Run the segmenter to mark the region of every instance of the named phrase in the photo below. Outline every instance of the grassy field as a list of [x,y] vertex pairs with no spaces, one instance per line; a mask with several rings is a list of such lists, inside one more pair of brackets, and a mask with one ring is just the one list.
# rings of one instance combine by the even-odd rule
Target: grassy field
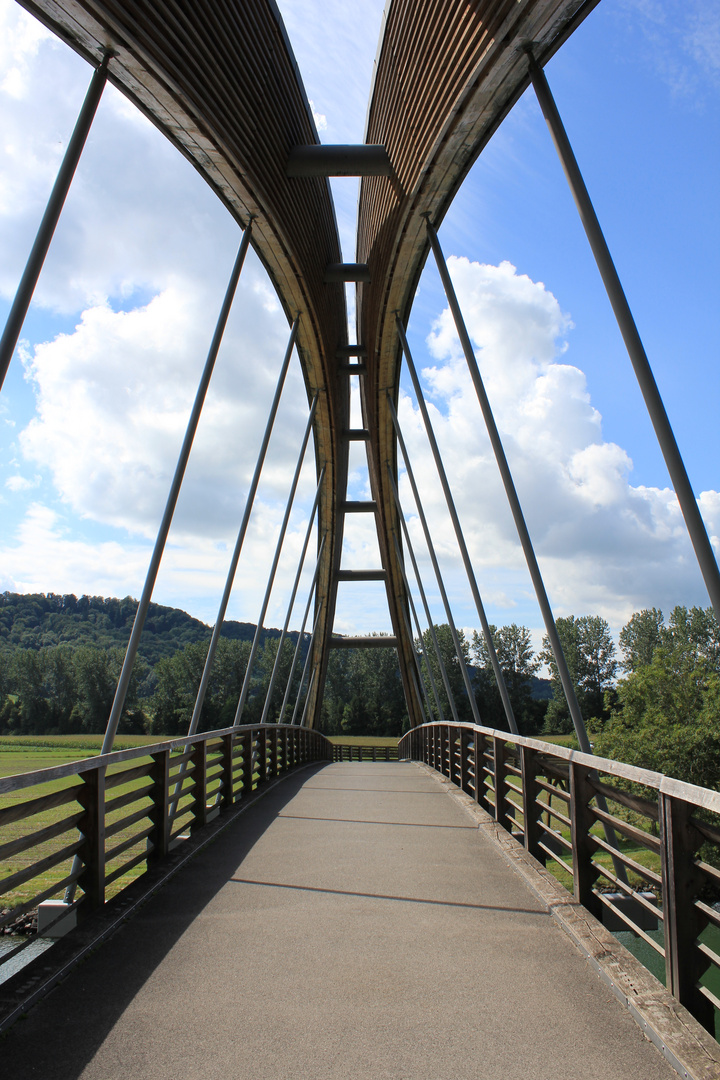
[[[96,755],[101,747],[102,736],[56,736],[58,737],[0,739],[0,776],[10,776],[54,767]],[[73,841],[77,834],[73,828],[68,834],[39,843],[34,849],[0,858],[0,881],[51,855]],[[44,829],[72,815],[77,809],[77,803],[71,802],[4,826],[2,833],[2,843],[8,843]],[[68,875],[70,859],[17,886],[0,898],[0,907],[13,907],[24,904]],[[67,788],[77,783],[77,777],[69,777],[0,796],[0,809]],[[116,741],[117,750],[157,743],[157,737],[141,736],[120,736]],[[107,825],[111,826],[134,810],[151,806],[150,799],[146,797],[133,806],[122,808],[108,815]],[[108,842],[108,847],[113,847],[130,839],[144,825],[142,821],[119,831]],[[107,895],[113,895],[145,870],[141,863],[111,885]],[[108,797],[123,796],[147,784],[147,776],[113,788]],[[143,840],[108,864],[108,873],[145,848]],[[141,757],[129,763],[112,766],[108,771],[108,776],[150,760]],[[181,802],[181,810],[189,803],[190,795]],[[181,823],[182,815],[176,820]]]

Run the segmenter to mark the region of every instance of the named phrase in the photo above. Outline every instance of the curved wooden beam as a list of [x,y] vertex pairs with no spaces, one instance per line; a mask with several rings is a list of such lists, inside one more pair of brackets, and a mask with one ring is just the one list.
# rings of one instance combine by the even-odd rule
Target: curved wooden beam
[[388,389],[397,401],[401,360],[395,314],[406,323],[429,248],[425,219],[426,215],[437,228],[473,163],[530,82],[526,47],[531,44],[538,63],[544,64],[600,0],[394,0],[386,7],[366,130],[366,143],[385,146],[393,171],[393,182],[384,177],[364,177],[361,182],[356,260],[368,265],[370,282],[357,285],[358,340],[366,347],[365,405],[370,433],[372,491],[379,508],[381,550],[388,573],[388,593],[404,679],[408,687],[412,644],[406,631],[405,591],[393,536],[402,549],[402,539],[387,470],[397,471],[396,441],[387,400]]
[[[314,120],[281,18],[273,0],[220,0],[192,5],[175,0],[20,0],[23,6],[96,67],[109,49],[108,80],[124,93],[190,161],[241,225],[253,218],[252,243],[276,289],[289,321],[300,315],[298,346],[309,400],[320,394],[314,428],[317,468],[327,468],[319,515],[319,533],[327,535],[317,587],[322,612],[317,661],[323,676],[334,613],[337,571],[340,561],[343,515],[338,509],[338,491],[344,499],[347,473],[347,448],[341,436],[349,421],[347,378],[337,373],[337,350],[348,343],[344,285],[323,280],[326,266],[343,262],[328,179],[316,176],[288,177],[287,163],[293,147],[319,143]],[[314,717],[322,693],[323,678],[315,678],[308,716]]]

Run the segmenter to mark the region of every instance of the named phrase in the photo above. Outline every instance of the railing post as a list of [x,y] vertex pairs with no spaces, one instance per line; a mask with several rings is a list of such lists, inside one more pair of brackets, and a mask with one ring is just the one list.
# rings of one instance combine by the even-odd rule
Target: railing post
[[277,777],[281,771],[280,767],[279,754],[280,753],[277,728],[273,725],[269,731],[266,727],[266,739],[269,743],[268,752],[269,759],[268,770],[269,777]]
[[447,775],[451,783],[455,783],[457,770],[456,767],[456,750],[457,728],[451,728],[448,724],[448,771]]
[[476,732],[475,746],[476,768],[476,781],[477,789],[476,800],[486,812],[492,815],[494,811],[487,796],[485,754],[488,744],[488,738],[485,734]]
[[203,738],[194,744],[191,753],[191,760],[193,765],[192,778],[194,783],[193,792],[192,819],[190,823],[190,831],[192,832],[204,826],[207,822],[207,740]]
[[593,888],[598,872],[592,864],[592,858],[595,847],[589,831],[596,821],[589,805],[595,793],[589,781],[590,770],[585,766],[570,761],[569,766],[569,789],[571,800],[570,805],[574,898],[600,920],[602,918],[601,903],[593,892]]
[[707,965],[695,943],[707,920],[702,923],[694,903],[700,883],[694,857],[699,838],[690,820],[694,808],[689,804],[660,791],[658,798],[661,843],[664,937],[666,966],[666,982],[669,990],[710,1032],[714,1034],[714,1010],[709,1000],[701,994],[696,985]]
[[538,842],[543,831],[540,824],[542,810],[538,802],[540,789],[537,783],[537,751],[523,745],[520,749],[523,796],[524,839],[525,848],[529,854],[544,865],[546,857]]
[[222,777],[221,805],[227,808],[231,807],[234,802],[233,765],[233,750],[235,739],[234,733],[232,732],[222,737],[222,764],[223,768]]
[[84,843],[80,851],[83,867],[77,882],[85,895],[79,910],[79,917],[84,918],[93,910],[103,905],[105,901],[105,765],[82,774],[83,788],[79,798],[84,811],[79,827]]
[[497,737],[493,737],[493,763],[495,798],[494,819],[506,830],[511,832],[511,823],[506,812],[506,800],[507,796],[505,763],[506,757],[506,748],[504,739]]
[[257,729],[257,742],[258,770],[259,774],[258,785],[266,782],[268,777],[268,757],[267,728],[263,726]]
[[253,788],[253,775],[254,771],[253,754],[253,747],[252,730],[246,730],[239,736],[242,746],[242,761],[241,778],[242,788],[241,797],[244,799],[251,795]]
[[169,786],[169,768],[170,752],[168,748],[152,755],[153,764],[150,776],[154,785],[151,797],[153,805],[148,815],[153,825],[153,830],[149,837],[151,849],[147,862],[159,862],[167,856],[168,852],[170,829],[169,806],[170,795]]
[[460,739],[460,760],[459,785],[462,791],[469,793],[469,748],[471,739],[470,734],[466,728],[461,728],[459,733]]

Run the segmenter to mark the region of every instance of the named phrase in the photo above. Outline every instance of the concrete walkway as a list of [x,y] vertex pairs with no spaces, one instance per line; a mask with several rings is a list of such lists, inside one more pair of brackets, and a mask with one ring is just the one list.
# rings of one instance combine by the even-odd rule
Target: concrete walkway
[[301,770],[268,793],[18,1024],[0,1044],[3,1076],[49,1080],[280,1080],[340,1078],[394,1080],[677,1080],[677,1075],[604,986],[536,898],[435,776],[413,764],[345,764]]

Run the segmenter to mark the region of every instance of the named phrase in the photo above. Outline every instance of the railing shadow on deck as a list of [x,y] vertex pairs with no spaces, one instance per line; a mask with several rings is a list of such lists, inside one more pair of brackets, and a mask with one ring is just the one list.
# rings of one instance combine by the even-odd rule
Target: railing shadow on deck
[[[40,906],[41,932],[52,938],[77,921],[80,925],[144,874],[156,870],[188,839],[196,837],[214,820],[258,792],[269,781],[302,765],[332,760],[332,746],[318,731],[284,724],[230,728],[93,757],[53,768],[0,779],[0,795],[7,804],[0,808],[0,863],[6,872],[0,883],[4,911],[0,915],[0,929]],[[0,969],[30,944],[32,937],[0,956]]]
[[658,773],[535,740],[469,724],[435,723],[415,728],[399,740],[399,759],[421,761],[440,772],[471,797],[542,864],[547,865],[583,906],[613,931],[628,930],[650,947],[663,965],[667,989],[712,1033],[716,1035],[720,999],[720,793],[675,780]]

